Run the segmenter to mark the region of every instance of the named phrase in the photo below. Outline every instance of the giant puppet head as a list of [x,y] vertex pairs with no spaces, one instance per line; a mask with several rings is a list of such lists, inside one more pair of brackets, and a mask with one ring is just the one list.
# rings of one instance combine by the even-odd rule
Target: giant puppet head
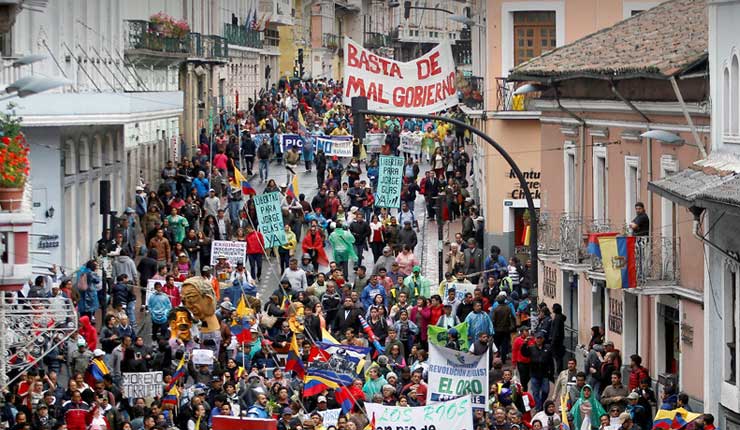
[[304,330],[304,304],[298,301],[295,301],[290,304],[288,308],[288,321],[291,331],[295,333],[302,333]]
[[192,338],[191,329],[193,324],[199,322],[194,317],[191,311],[183,305],[170,310],[168,317],[169,326],[170,328],[171,338],[176,338],[185,343],[190,342]]
[[220,325],[215,315],[216,307],[216,299],[212,284],[208,279],[201,277],[191,277],[184,281],[181,288],[181,296],[183,305],[192,313],[193,317],[202,323],[200,330],[203,333],[215,332],[220,330]]

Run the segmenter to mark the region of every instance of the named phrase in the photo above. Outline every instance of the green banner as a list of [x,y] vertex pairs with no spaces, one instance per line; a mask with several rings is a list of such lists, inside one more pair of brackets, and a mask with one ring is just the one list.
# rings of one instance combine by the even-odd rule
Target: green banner
[[[430,343],[443,347],[446,347],[447,337],[447,328],[435,326],[430,324],[428,327],[428,339]],[[460,344],[461,350],[467,351],[469,347],[468,336],[468,324],[464,322],[453,327],[458,331],[459,336],[458,337]]]

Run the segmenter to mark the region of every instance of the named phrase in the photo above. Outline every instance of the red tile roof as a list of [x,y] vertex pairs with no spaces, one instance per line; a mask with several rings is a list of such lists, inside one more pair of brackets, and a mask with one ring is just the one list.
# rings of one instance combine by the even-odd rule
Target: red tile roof
[[519,65],[511,71],[510,79],[527,79],[550,78],[560,80],[583,77],[611,78],[618,79],[637,77],[665,78],[677,75],[706,59],[708,50],[708,26],[706,0],[670,0],[655,7],[569,44],[557,48]]

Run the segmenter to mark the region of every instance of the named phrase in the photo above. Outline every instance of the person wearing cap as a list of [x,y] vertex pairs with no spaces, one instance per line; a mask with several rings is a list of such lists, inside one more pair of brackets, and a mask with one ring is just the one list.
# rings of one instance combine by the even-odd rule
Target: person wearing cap
[[[455,310],[453,303],[445,301],[443,304],[443,313],[437,321],[436,326],[445,328],[449,330],[461,323],[458,318],[454,312]],[[454,294],[454,289],[451,289],[452,293]]]
[[293,420],[293,411],[290,407],[286,407],[281,410],[281,415],[277,423],[277,430],[290,430],[295,427],[292,422]]
[[[329,177],[338,182],[341,181],[341,176],[344,170],[344,166],[336,155],[333,155],[329,163],[327,168],[329,172]],[[342,196],[337,196],[340,197],[340,201]]]
[[[379,255],[374,264],[373,273],[378,274],[379,269],[384,267],[387,273],[391,271],[392,265],[395,260],[395,256],[393,255],[393,251],[390,246],[386,245],[382,249],[381,255]],[[371,224],[371,230],[373,227],[371,222]],[[385,230],[385,227],[382,228]]]
[[553,370],[553,359],[551,351],[545,341],[545,332],[536,332],[534,344],[521,348],[522,356],[530,358],[530,370],[531,374],[530,385],[530,390],[535,400],[537,409],[542,409],[543,404],[547,397],[549,392],[549,385],[552,378]]
[[[307,284],[310,286],[316,282],[316,268],[313,263],[310,254],[304,252],[301,257],[301,259],[298,263],[298,267],[303,270],[306,275]],[[317,297],[325,291],[325,287],[324,286],[323,291],[318,292]]]
[[644,430],[634,422],[632,416],[627,412],[622,412],[618,418],[618,423],[620,427],[620,430]]
[[644,406],[639,404],[640,396],[636,391],[632,391],[626,396],[627,405],[625,412],[629,414],[634,424],[641,429],[648,429],[652,428],[652,421],[650,411],[645,410]]
[[432,282],[427,278],[421,275],[421,267],[417,264],[413,266],[412,273],[404,279],[404,286],[409,288],[409,290],[412,295],[412,300],[418,297],[423,297],[428,298],[431,294],[431,286]]

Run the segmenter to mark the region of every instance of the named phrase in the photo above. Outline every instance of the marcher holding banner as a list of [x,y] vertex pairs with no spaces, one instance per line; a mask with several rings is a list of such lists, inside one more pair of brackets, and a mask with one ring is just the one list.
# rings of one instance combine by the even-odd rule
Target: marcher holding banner
[[473,430],[473,405],[469,396],[462,396],[459,398],[438,404],[416,407],[406,407],[390,406],[374,403],[366,403],[367,415],[371,417],[372,430],[402,429],[415,430]]
[[488,384],[488,352],[483,355],[476,355],[453,350],[432,344],[430,346],[427,400],[430,404],[470,395],[473,409],[486,409],[488,405],[488,397],[489,393]]
[[272,192],[255,196],[253,198],[259,222],[259,230],[264,237],[265,248],[270,248],[282,245],[287,243],[287,237],[285,232],[281,206],[281,198],[279,192]]
[[402,186],[404,161],[402,157],[388,156],[380,156],[377,192],[375,206],[381,208],[396,208],[400,207],[400,203]]

